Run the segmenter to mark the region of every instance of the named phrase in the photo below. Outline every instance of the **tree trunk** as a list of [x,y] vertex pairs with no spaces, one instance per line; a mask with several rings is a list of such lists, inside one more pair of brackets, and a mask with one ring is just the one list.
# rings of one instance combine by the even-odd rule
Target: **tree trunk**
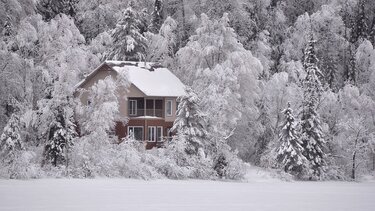
[[352,179],[355,180],[355,176],[356,162],[356,151],[354,151],[352,158]]
[[373,171],[375,171],[375,153],[373,153]]

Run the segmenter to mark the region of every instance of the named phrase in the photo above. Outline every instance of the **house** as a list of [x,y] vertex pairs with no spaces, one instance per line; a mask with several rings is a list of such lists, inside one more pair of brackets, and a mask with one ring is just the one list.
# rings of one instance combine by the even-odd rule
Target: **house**
[[[170,130],[176,117],[177,104],[176,99],[185,93],[183,83],[169,70],[153,63],[137,62],[113,61],[106,61],[88,75],[76,87],[76,91],[75,96],[80,98],[82,104],[87,105],[90,103],[87,90],[99,80],[106,78],[108,76],[112,76],[115,80],[120,71],[126,71],[131,85],[127,90],[118,90],[119,98],[119,120],[116,124],[115,134],[121,139],[130,134],[134,139],[145,142],[148,149],[158,146],[166,140],[171,138],[171,134]],[[120,120],[127,119],[127,124]]]

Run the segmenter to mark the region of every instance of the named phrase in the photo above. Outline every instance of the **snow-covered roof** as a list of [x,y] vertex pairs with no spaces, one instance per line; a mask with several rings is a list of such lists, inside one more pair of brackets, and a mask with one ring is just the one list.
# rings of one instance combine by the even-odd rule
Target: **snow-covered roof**
[[[116,72],[126,71],[129,77],[129,81],[147,96],[156,97],[176,97],[181,96],[185,94],[184,88],[184,84],[169,70],[157,64],[153,63],[140,62],[120,61],[107,61],[103,63],[111,67]],[[84,84],[85,80],[76,85],[77,88]],[[99,68],[88,75],[86,79],[96,72]]]

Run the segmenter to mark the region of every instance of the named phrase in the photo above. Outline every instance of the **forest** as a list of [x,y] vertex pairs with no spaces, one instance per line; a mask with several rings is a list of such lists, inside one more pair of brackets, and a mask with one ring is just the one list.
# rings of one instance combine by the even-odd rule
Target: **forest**
[[[157,178],[184,179],[219,179],[242,180],[249,164],[274,172],[280,177],[298,180],[358,180],[375,172],[375,2],[370,0],[112,0],[0,0],[0,177],[15,179],[70,177],[75,178],[116,177],[150,179]],[[82,105],[74,96],[76,84],[105,60],[156,62],[171,70],[186,86],[186,95],[180,97],[176,120],[172,129],[176,134],[171,142],[164,148],[145,150],[142,143],[128,138],[120,143],[112,133],[118,110],[117,86],[129,86],[126,75],[115,81],[109,78],[95,84],[90,91],[94,109]]]

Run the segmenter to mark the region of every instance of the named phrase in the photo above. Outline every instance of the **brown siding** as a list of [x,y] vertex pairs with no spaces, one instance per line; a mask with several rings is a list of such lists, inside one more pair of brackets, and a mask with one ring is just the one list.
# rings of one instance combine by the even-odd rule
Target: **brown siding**
[[144,138],[146,142],[146,149],[150,149],[156,146],[158,142],[148,142],[146,141],[148,136],[148,127],[151,126],[162,126],[163,128],[163,136],[167,136],[168,129],[169,129],[173,126],[173,122],[166,122],[165,120],[161,119],[156,119],[158,120],[152,119],[146,119],[148,120],[142,119],[130,119],[127,125],[125,125],[121,122],[117,122],[116,127],[116,135],[121,139],[127,136],[128,126],[143,126],[144,130]]

